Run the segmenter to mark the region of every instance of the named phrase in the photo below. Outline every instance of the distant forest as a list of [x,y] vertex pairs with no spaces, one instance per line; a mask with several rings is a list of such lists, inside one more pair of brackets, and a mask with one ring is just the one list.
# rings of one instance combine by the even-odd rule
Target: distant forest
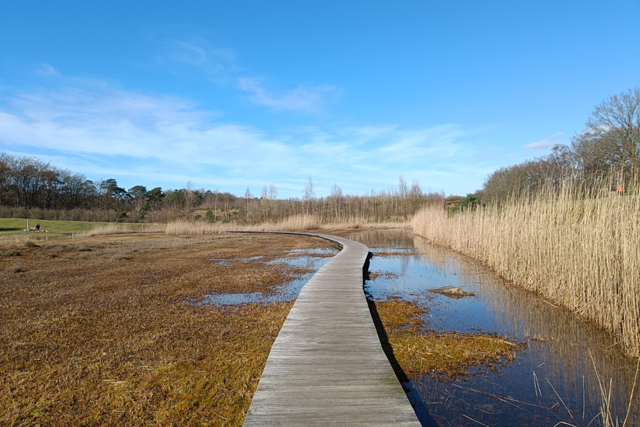
[[116,179],[92,181],[81,174],[58,168],[31,156],[16,157],[3,153],[0,157],[0,216],[7,217],[99,221],[118,221],[137,222],[141,221],[164,222],[176,219],[192,218],[213,221],[235,221],[250,222],[277,221],[292,215],[303,214],[316,215],[327,221],[338,221],[354,218],[370,220],[406,219],[424,205],[430,203],[445,203],[444,193],[423,193],[418,183],[414,181],[410,186],[401,176],[397,188],[361,196],[352,196],[343,193],[340,187],[334,185],[329,196],[316,198],[311,177],[307,182],[301,198],[278,199],[277,190],[273,185],[263,187],[260,196],[252,195],[248,188],[243,197],[216,190],[195,189],[189,184],[183,189],[167,190],[157,187],[150,189],[139,184],[127,190],[119,186]]
[[590,185],[606,174],[614,185],[629,186],[640,173],[640,89],[635,88],[610,97],[593,110],[583,131],[574,136],[570,146],[556,144],[547,156],[496,170],[487,177],[481,190],[466,197],[452,196],[446,199],[444,193],[424,193],[416,180],[410,186],[400,175],[397,187],[381,192],[355,196],[344,194],[336,184],[327,197],[316,197],[311,177],[306,184],[301,198],[278,199],[277,189],[273,185],[263,187],[260,195],[251,194],[248,188],[243,197],[216,190],[194,189],[189,183],[184,189],[166,190],[137,185],[127,190],[119,186],[116,179],[91,181],[83,175],[55,167],[34,157],[16,157],[3,153],[0,157],[0,216],[5,217],[98,221],[165,222],[176,219],[198,219],[210,221],[235,221],[248,222],[277,221],[292,215],[303,214],[319,216],[323,221],[342,221],[355,218],[370,221],[402,220],[412,215],[425,205],[440,205],[454,210],[479,203],[501,203],[514,195],[531,195],[543,186],[560,188],[568,182]]

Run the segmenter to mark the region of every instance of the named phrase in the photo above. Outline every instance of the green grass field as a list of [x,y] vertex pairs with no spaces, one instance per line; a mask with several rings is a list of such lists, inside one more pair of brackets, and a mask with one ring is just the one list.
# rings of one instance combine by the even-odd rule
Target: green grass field
[[[89,231],[99,226],[103,226],[109,223],[99,222],[61,221],[56,221],[29,219],[29,227],[31,228],[40,223],[41,233],[36,233],[24,231],[27,227],[27,219],[0,218],[0,236],[19,235],[42,235],[44,230],[48,230],[49,233],[72,233]],[[121,224],[124,229],[136,230],[144,228],[144,224]]]

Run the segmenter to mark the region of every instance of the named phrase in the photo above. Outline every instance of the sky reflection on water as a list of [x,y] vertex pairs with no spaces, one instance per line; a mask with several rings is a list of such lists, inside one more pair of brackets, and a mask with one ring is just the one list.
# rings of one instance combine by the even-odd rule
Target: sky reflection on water
[[[316,248],[314,249],[297,249],[284,253],[280,257],[266,261],[262,261],[265,257],[258,256],[237,260],[233,262],[263,262],[267,265],[282,264],[288,267],[305,269],[310,271],[304,274],[298,274],[290,281],[283,285],[275,287],[272,293],[255,292],[249,293],[217,293],[206,295],[199,305],[236,305],[248,303],[256,303],[267,304],[275,302],[290,301],[297,297],[301,289],[313,275],[319,269],[339,251],[333,248]],[[219,264],[229,263],[227,259],[211,259],[207,261]]]
[[[607,386],[612,378],[612,405],[621,425],[625,415],[636,369],[636,361],[622,356],[613,339],[602,331],[582,321],[575,315],[529,292],[506,283],[486,268],[471,259],[443,248],[433,246],[406,230],[377,230],[354,233],[349,238],[360,241],[370,247],[374,255],[370,262],[370,272],[391,272],[396,274],[381,274],[365,283],[365,289],[371,298],[385,301],[390,295],[413,301],[430,294],[429,311],[425,318],[427,330],[496,333],[528,344],[528,348],[517,353],[515,361],[507,367],[499,366],[495,372],[483,370],[445,384],[428,376],[407,383],[409,397],[424,425],[478,425],[476,421],[493,426],[553,425],[562,422],[577,426],[586,426],[595,418],[591,425],[600,425],[601,395],[594,367]],[[455,286],[476,295],[457,299],[429,292],[428,290],[448,285]],[[639,425],[640,401],[636,392],[631,406],[632,410],[627,425]],[[407,255],[375,256],[386,253],[407,252]]]

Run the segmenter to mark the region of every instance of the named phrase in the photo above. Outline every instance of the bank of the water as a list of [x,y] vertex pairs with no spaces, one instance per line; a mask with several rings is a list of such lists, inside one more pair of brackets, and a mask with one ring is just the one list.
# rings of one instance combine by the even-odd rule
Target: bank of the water
[[446,286],[455,286],[475,295],[461,298],[429,293],[431,297],[425,317],[425,327],[434,331],[497,334],[528,345],[510,364],[495,364],[495,371],[481,368],[470,368],[469,373],[446,381],[431,375],[416,378],[406,384],[411,401],[426,425],[475,425],[477,421],[493,426],[528,425],[554,425],[561,422],[576,426],[601,425],[602,395],[598,376],[607,389],[611,383],[611,412],[622,424],[628,407],[632,408],[626,425],[637,425],[640,421],[640,401],[636,395],[629,403],[636,366],[634,359],[624,356],[617,342],[609,334],[581,320],[574,314],[530,292],[506,283],[487,268],[472,259],[440,247],[433,246],[408,231],[367,231],[351,234],[349,238],[361,241],[371,248],[374,255],[370,262],[370,270],[376,277],[364,285],[372,300],[386,301],[390,299],[414,301],[430,289]]
[[434,207],[427,207],[416,214],[411,223],[414,232],[434,244],[445,246],[475,258],[486,264],[502,277],[526,289],[533,291],[597,324],[617,337],[622,349],[632,356],[640,357],[640,207],[640,196],[586,198],[572,193],[572,188],[558,194],[554,191],[540,194],[534,198],[500,205],[491,205],[450,215],[447,211]]

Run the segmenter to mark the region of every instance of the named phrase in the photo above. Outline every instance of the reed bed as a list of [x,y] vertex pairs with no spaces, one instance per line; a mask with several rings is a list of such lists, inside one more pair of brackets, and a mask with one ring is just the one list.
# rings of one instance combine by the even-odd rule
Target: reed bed
[[257,224],[219,223],[212,223],[197,221],[174,221],[167,224],[165,230],[166,234],[190,235],[197,235],[218,234],[233,231],[298,231],[348,229],[371,228],[397,228],[408,227],[408,222],[374,222],[363,219],[356,218],[347,220],[342,222],[335,222],[323,223],[319,217],[310,215],[296,215],[277,222],[265,222]]
[[624,196],[567,186],[558,191],[547,189],[538,193],[536,197],[514,198],[506,205],[491,205],[450,215],[447,211],[434,207],[428,207],[417,213],[410,224],[415,232],[433,244],[445,246],[478,259],[493,269],[505,279],[542,295],[549,300],[562,305],[614,334],[626,353],[636,357],[640,355],[640,193],[637,189]]

